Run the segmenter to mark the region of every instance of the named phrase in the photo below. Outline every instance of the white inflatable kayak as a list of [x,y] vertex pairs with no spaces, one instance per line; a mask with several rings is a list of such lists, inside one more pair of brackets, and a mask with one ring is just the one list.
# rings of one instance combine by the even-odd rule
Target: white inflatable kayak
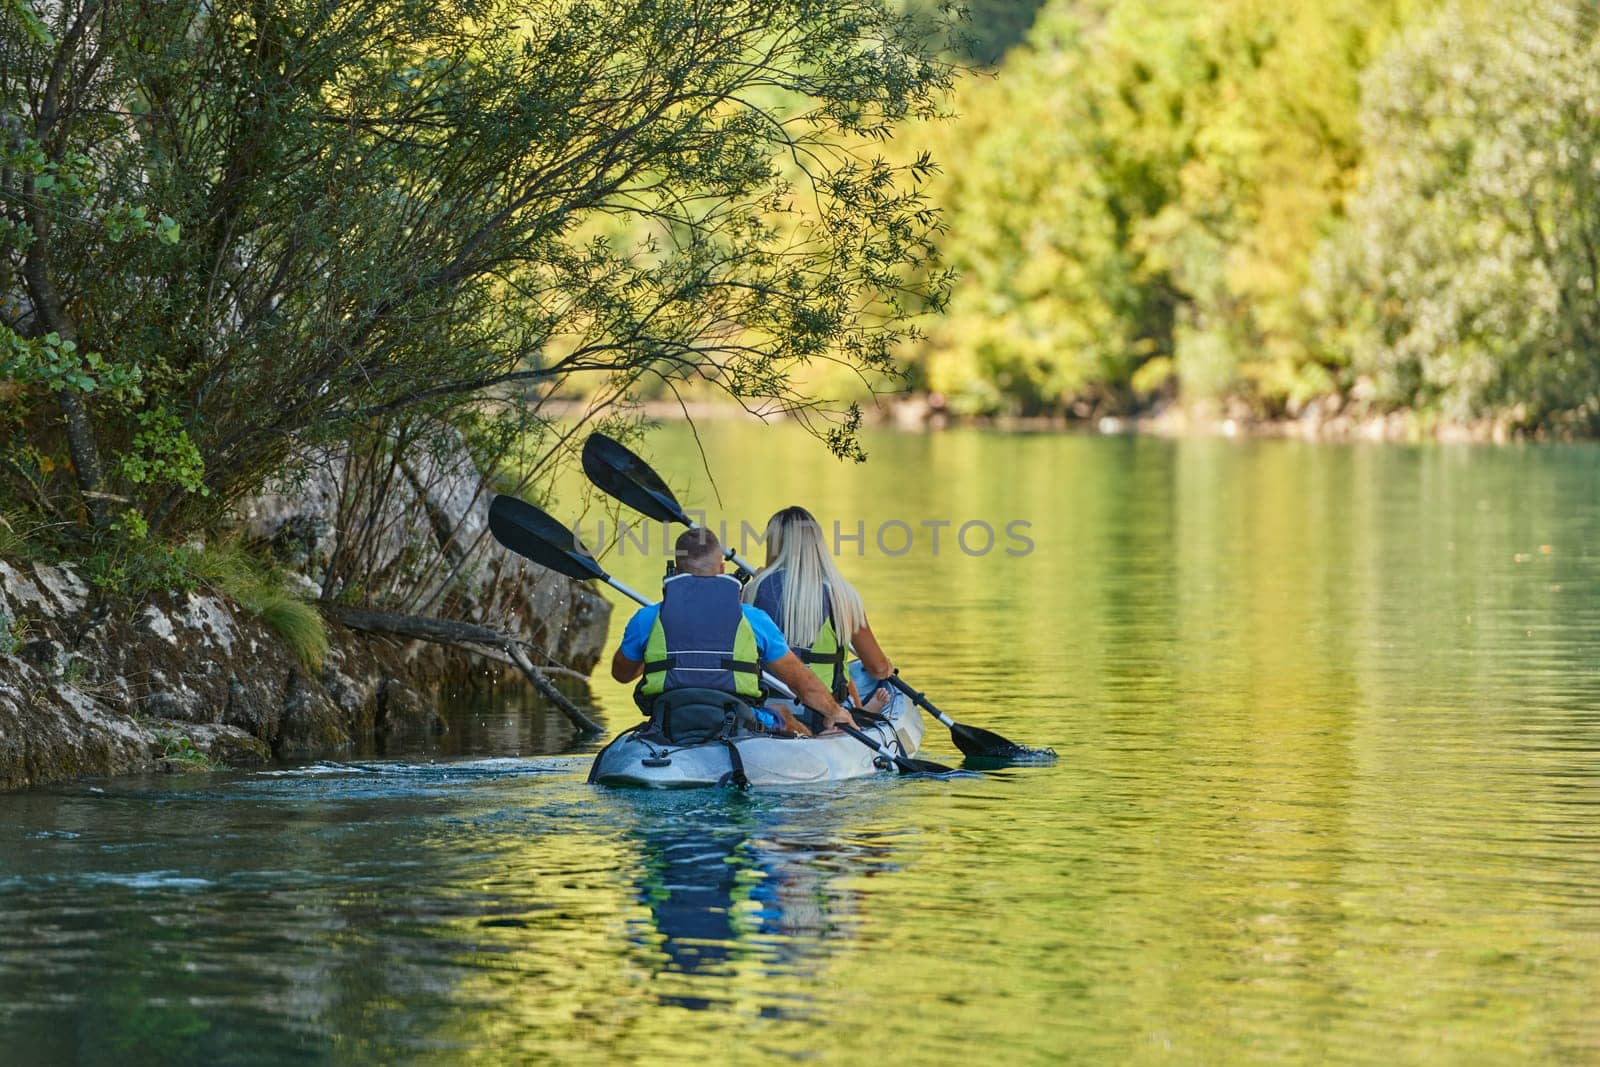
[[[729,781],[735,766],[728,744],[737,748],[744,775],[752,787],[810,784],[895,773],[892,763],[856,738],[840,733],[811,738],[781,738],[760,735],[688,745],[675,745],[640,735],[639,726],[622,733],[598,753],[588,778],[591,782],[608,785],[659,788],[711,787]],[[896,691],[880,722],[861,725],[861,732],[887,751],[904,757],[915,754],[925,731],[922,713],[905,694]],[[863,693],[873,685],[858,663],[851,663],[851,672]]]

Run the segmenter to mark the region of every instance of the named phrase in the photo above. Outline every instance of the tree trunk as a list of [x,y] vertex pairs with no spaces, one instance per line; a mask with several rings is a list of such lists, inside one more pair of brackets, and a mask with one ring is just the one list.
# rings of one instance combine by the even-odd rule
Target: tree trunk
[[[106,515],[106,501],[101,492],[104,473],[91,417],[81,397],[68,387],[56,393],[66,424],[67,440],[77,482],[94,527],[103,526]],[[41,232],[36,237],[25,258],[23,274],[34,309],[47,331],[57,333],[63,340],[77,343],[76,325],[62,305],[59,295],[50,279],[47,258],[44,248],[45,233]]]
[[[36,315],[48,332],[54,332],[63,339],[78,344],[77,326],[52,282],[48,246],[52,220],[40,204],[35,180],[31,175],[23,181],[26,218],[35,235],[24,258],[22,275]],[[103,526],[106,515],[106,500],[101,494],[104,472],[90,415],[81,397],[64,387],[57,395],[66,424],[69,451],[77,482],[94,527]],[[42,145],[49,145],[61,119],[62,90],[72,63],[101,4],[95,0],[84,5],[71,27],[57,46],[52,69],[39,102],[33,136]],[[97,60],[88,63],[88,70],[98,65]],[[70,106],[66,121],[71,121]]]

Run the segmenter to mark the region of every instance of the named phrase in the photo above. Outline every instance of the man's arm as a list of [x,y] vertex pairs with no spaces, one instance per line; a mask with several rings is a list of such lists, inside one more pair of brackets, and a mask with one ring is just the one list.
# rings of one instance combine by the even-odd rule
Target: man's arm
[[765,665],[768,671],[788,686],[802,704],[820,713],[829,726],[839,722],[854,725],[852,718],[835,700],[816,674],[807,667],[791,650],[778,659]]
[[643,662],[627,658],[619,647],[614,655],[611,666],[612,677],[618,682],[624,684],[635,681],[643,672]]
[[630,683],[642,675],[648,637],[660,609],[656,604],[639,608],[629,620],[625,628],[623,637],[611,663],[611,676],[620,683]]

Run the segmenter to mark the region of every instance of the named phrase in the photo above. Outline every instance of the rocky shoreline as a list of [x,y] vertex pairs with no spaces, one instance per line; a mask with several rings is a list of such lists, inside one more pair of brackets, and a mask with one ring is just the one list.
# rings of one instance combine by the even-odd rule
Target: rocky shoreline
[[[96,606],[86,583],[69,568],[0,562],[0,617],[7,625],[0,642],[0,789],[11,790],[70,778],[146,771],[189,761],[246,767],[276,760],[345,755],[441,730],[435,695],[443,681],[468,677],[493,684],[507,671],[503,663],[454,648],[377,636],[328,622],[330,646],[320,672],[308,672],[278,635],[249,612],[219,596],[198,592],[162,595],[130,611]],[[593,667],[605,636],[609,608],[601,597],[560,577],[528,565],[528,579],[547,625],[532,638],[547,659],[583,674]]]
[[100,595],[73,567],[0,559],[0,790],[177,765],[243,765],[371,751],[441,730],[439,692],[470,685],[537,685],[581,715],[537,668],[548,668],[584,686],[606,640],[610,604],[593,590],[503,550],[487,532],[489,484],[459,438],[447,436],[394,462],[402,476],[374,494],[361,459],[335,450],[315,455],[295,479],[242,503],[235,517],[236,551],[274,562],[290,596],[326,630],[327,653],[310,658],[245,603],[204,582],[131,601]]

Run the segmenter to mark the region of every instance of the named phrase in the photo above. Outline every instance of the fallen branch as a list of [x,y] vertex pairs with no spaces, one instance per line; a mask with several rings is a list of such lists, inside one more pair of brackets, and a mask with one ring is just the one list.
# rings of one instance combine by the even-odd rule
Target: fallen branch
[[[586,683],[590,681],[590,676],[570,668],[546,663],[536,665],[540,673],[552,677],[563,677]],[[499,646],[480,646],[473,651],[485,658],[507,666],[515,666],[515,660]]]
[[361,631],[411,638],[449,645],[479,645],[500,650],[528,679],[540,693],[563,713],[582,734],[601,734],[606,730],[557,689],[529,659],[520,640],[491,627],[430,617],[378,612],[335,605],[324,605],[324,610],[341,624]]

